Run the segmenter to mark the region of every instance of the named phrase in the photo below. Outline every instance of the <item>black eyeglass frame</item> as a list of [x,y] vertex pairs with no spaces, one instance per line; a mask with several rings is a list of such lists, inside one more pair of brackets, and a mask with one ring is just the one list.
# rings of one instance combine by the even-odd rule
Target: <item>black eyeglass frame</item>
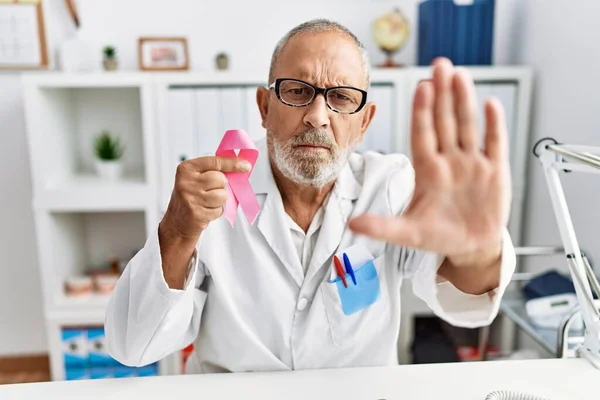
[[[273,83],[268,86],[268,89],[274,89],[277,98],[284,104],[291,107],[305,107],[311,105],[318,94],[323,94],[327,107],[334,112],[342,114],[354,114],[360,112],[364,107],[367,101],[367,91],[351,86],[337,86],[325,88],[321,88],[302,80],[291,78],[277,78]],[[362,95],[362,101],[356,110],[352,112],[343,112],[332,108],[327,100],[327,94],[331,91],[337,89],[350,89],[359,91]],[[280,84],[285,81],[292,81],[301,83],[313,88],[314,92],[313,96],[310,101],[305,104],[299,105],[289,103],[283,100],[280,95]]]

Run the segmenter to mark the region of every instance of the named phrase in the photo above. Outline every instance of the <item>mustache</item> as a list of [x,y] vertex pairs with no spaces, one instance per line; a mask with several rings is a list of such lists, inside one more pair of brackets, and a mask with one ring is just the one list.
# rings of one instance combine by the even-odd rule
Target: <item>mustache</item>
[[291,141],[292,146],[310,145],[315,146],[321,146],[325,147],[329,149],[337,149],[337,144],[332,136],[324,130],[318,129],[310,129],[305,132],[294,137]]

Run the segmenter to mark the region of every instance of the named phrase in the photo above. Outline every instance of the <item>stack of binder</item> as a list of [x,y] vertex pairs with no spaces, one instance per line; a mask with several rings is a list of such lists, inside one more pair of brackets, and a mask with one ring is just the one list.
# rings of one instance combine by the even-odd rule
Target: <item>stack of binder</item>
[[456,65],[492,65],[494,22],[495,0],[473,0],[471,4],[455,4],[454,0],[427,0],[420,3],[418,7],[418,65],[429,65],[437,57],[447,57]]

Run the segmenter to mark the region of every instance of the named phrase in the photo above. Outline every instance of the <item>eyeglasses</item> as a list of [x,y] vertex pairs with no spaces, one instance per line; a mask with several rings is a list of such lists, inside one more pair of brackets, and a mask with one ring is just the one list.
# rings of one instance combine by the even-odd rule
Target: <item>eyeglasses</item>
[[367,96],[367,92],[358,88],[347,86],[340,86],[325,88],[320,88],[306,82],[300,80],[288,78],[280,78],[270,85],[268,89],[274,89],[279,100],[286,105],[294,107],[304,107],[310,105],[314,99],[318,94],[323,94],[328,108],[337,113],[352,114],[359,112],[366,104]]

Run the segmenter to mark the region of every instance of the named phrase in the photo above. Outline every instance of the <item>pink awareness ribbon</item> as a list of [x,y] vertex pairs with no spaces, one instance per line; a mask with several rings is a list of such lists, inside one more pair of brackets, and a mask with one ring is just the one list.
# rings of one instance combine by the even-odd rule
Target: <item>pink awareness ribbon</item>
[[216,152],[216,156],[227,157],[236,157],[235,149],[240,151],[237,156],[246,160],[251,164],[251,169],[247,172],[224,172],[228,182],[226,187],[227,193],[227,197],[225,209],[225,216],[233,227],[235,223],[238,205],[241,207],[249,223],[253,224],[260,211],[260,206],[249,181],[249,177],[253,169],[258,157],[258,150],[251,139],[245,131],[241,130],[227,130]]

